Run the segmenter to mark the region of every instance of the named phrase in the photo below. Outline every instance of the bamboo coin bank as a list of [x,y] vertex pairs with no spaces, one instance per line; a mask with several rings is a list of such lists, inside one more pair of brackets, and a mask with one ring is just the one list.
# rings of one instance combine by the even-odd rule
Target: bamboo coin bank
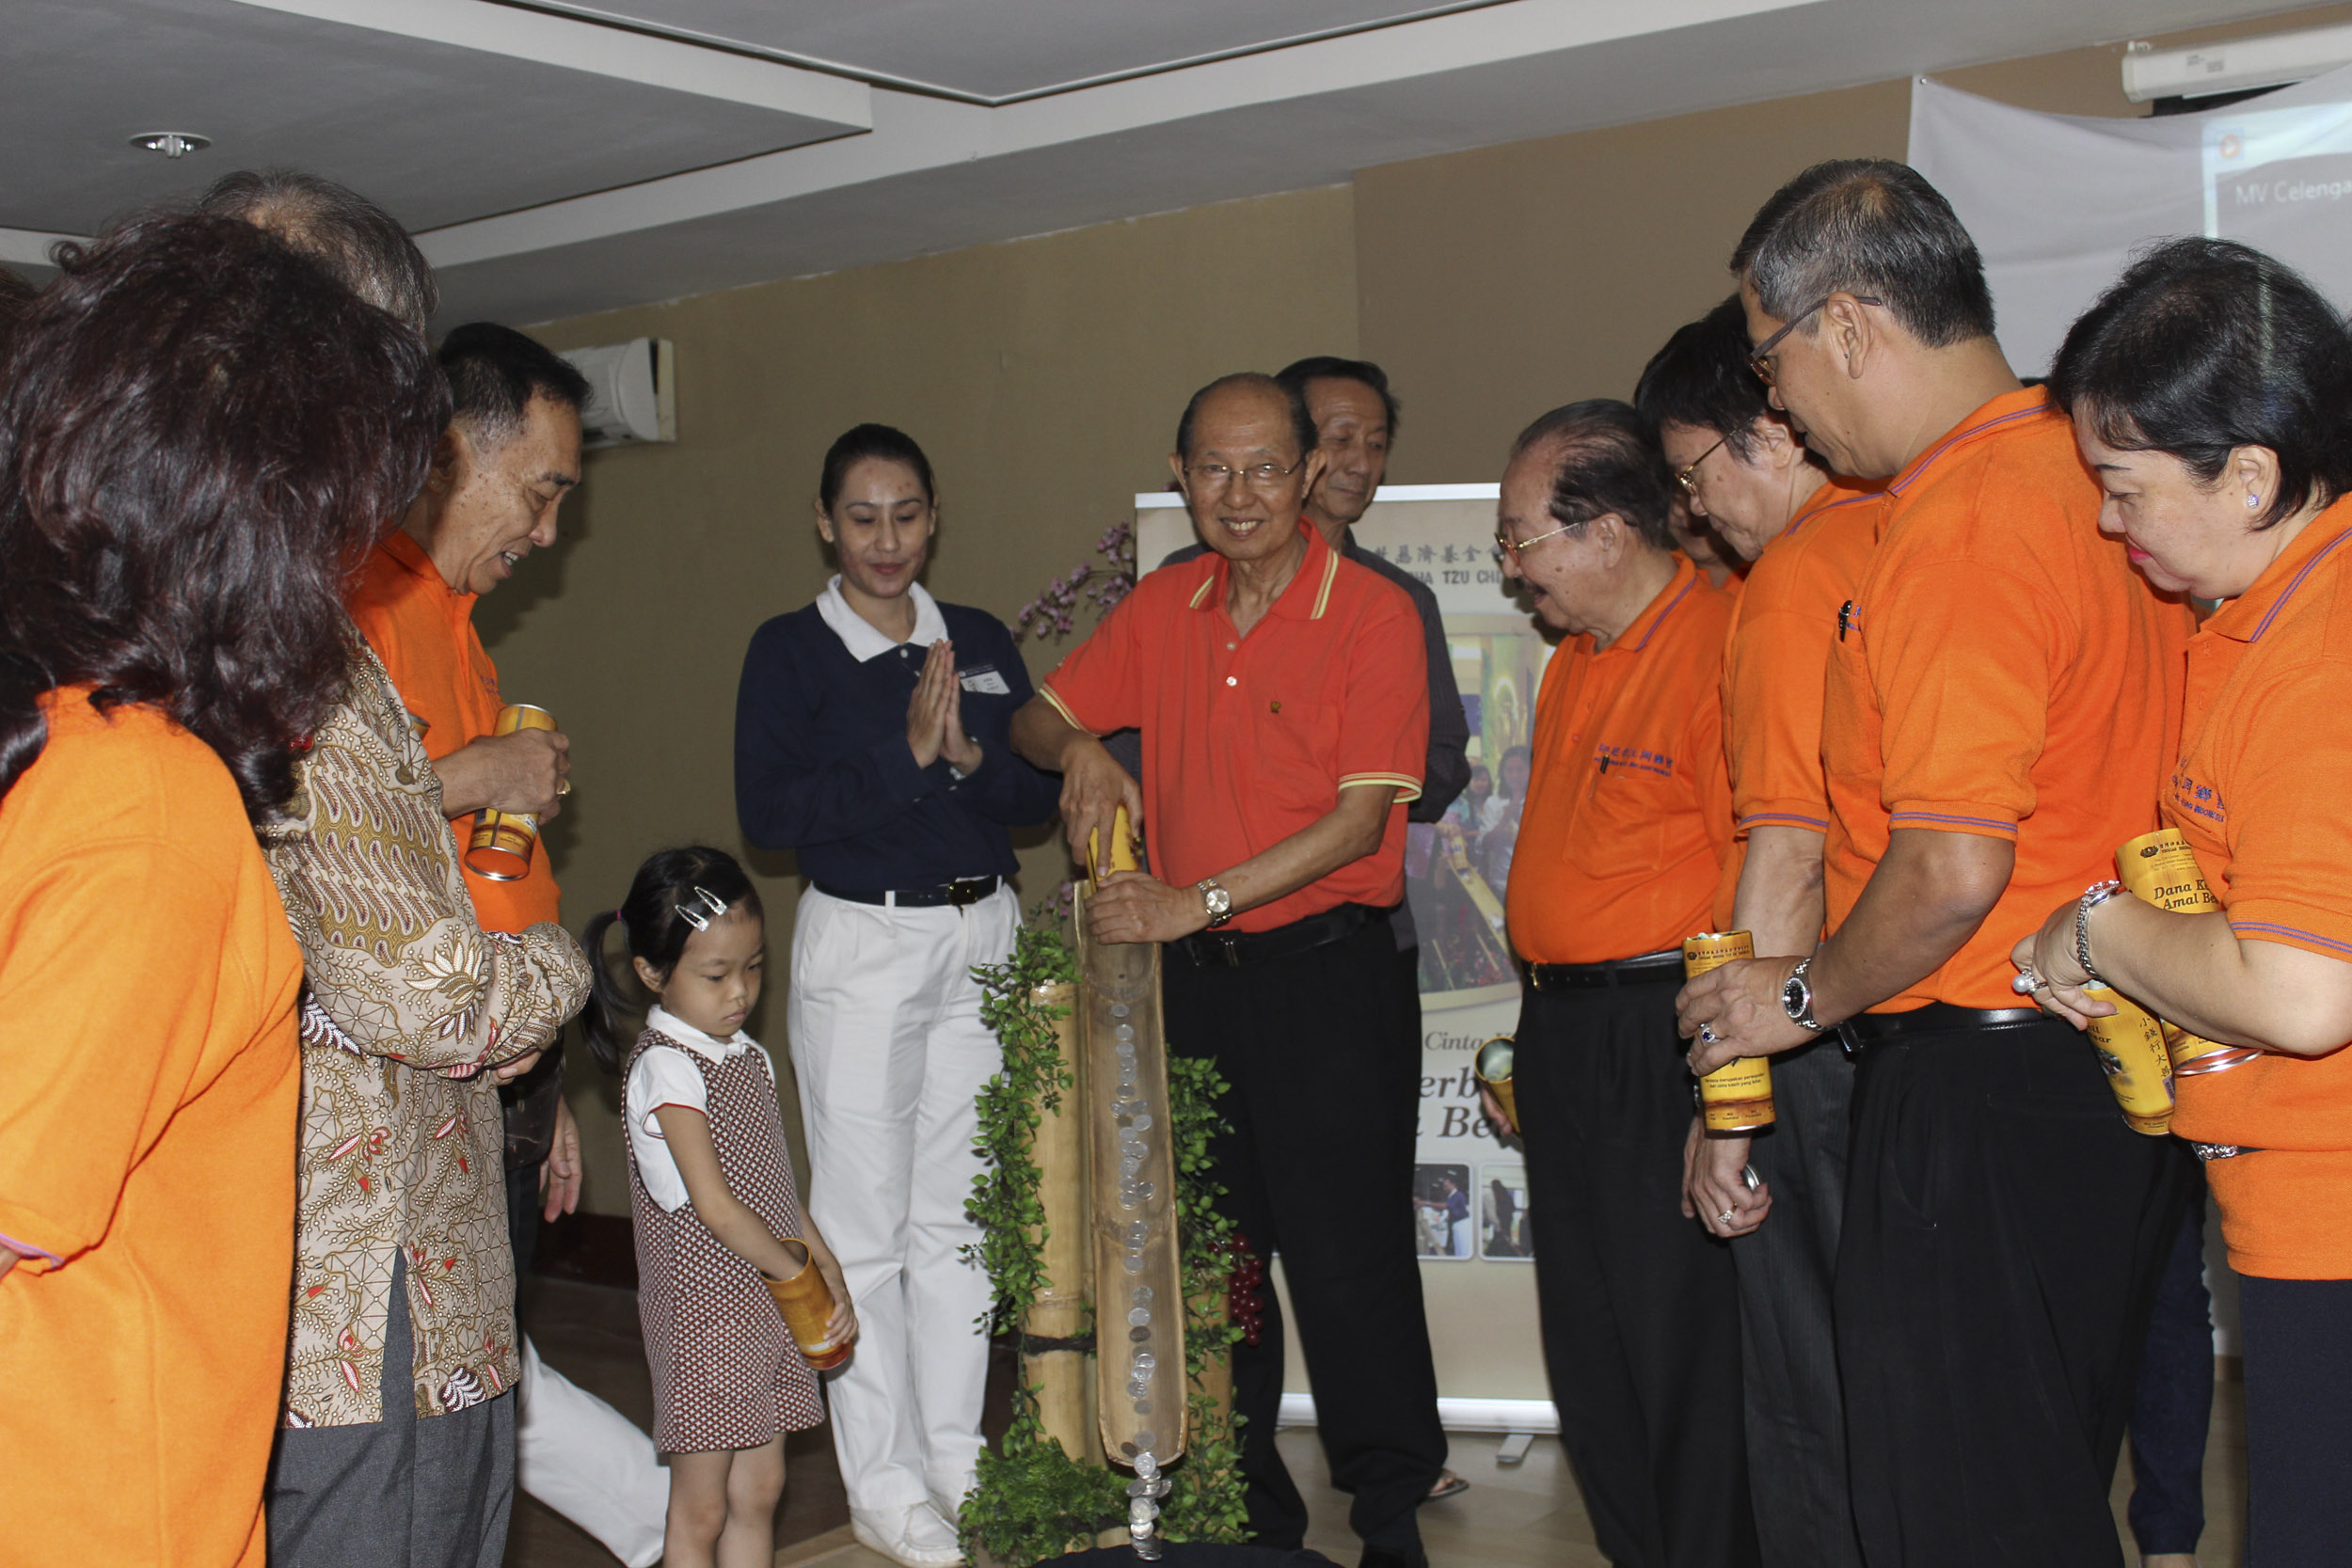
[[834,1298],[817,1265],[798,1243],[787,1243],[787,1251],[798,1250],[803,1259],[801,1268],[786,1280],[764,1276],[768,1288],[797,1347],[812,1370],[824,1371],[839,1365],[851,1352],[850,1342],[836,1342],[829,1338],[826,1325],[834,1310]]
[[[487,808],[479,813],[464,860],[468,868],[491,880],[516,880],[528,876],[532,849],[538,833],[538,819],[532,815]],[[497,720],[493,734],[501,737],[525,730],[555,731],[555,721],[548,711],[532,705],[507,705]]]
[[[1768,1057],[1736,1058],[1697,1080],[1706,1132],[1725,1135],[1746,1133],[1772,1126],[1776,1120]],[[1752,937],[1745,931],[1698,934],[1686,939],[1682,946],[1686,978],[1693,978],[1725,963],[1754,958]]]
[[1515,1038],[1505,1036],[1490,1038],[1481,1046],[1474,1059],[1474,1070],[1478,1080],[1488,1088],[1516,1131],[1519,1126],[1513,1083]]
[[2171,1067],[2161,1024],[2131,999],[2100,983],[2085,986],[2085,994],[2111,1003],[2118,1009],[2113,1015],[2090,1020],[2087,1030],[2126,1122],[2135,1131],[2153,1137],[2169,1134],[2174,1103]]
[[1127,1487],[1129,1543],[1145,1560],[1159,1559],[1158,1502],[1170,1489],[1162,1468],[1183,1456],[1188,1440],[1184,1293],[1178,1233],[1167,1044],[1161,1012],[1161,951],[1157,942],[1105,943],[1088,937],[1085,905],[1103,874],[1139,869],[1124,806],[1118,809],[1110,846],[1089,840],[1089,881],[1077,912],[1081,981],[1077,1005],[1080,1088],[1086,1101],[1096,1335],[1098,1436],[1107,1456],[1135,1473]]
[[[2116,853],[2119,879],[2130,894],[2169,911],[2197,913],[2219,911],[2222,907],[2205,880],[2185,836],[2178,830],[2165,829],[2127,841]],[[2220,1044],[2191,1034],[2169,1023],[2160,1023],[2173,1075],[2192,1076],[2228,1069],[2262,1054],[2256,1050]]]

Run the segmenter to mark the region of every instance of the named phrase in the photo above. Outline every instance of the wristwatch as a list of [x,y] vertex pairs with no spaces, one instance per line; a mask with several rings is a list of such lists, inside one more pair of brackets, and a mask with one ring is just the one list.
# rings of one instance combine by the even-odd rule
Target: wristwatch
[[1782,995],[1782,1005],[1788,1019],[1807,1031],[1818,1034],[1825,1027],[1816,1020],[1814,1012],[1814,995],[1808,980],[1808,973],[1813,958],[1809,955],[1795,966],[1784,985]]
[[1232,916],[1231,894],[1213,878],[1207,878],[1195,884],[1202,895],[1208,916],[1207,928],[1214,929],[1223,927]]

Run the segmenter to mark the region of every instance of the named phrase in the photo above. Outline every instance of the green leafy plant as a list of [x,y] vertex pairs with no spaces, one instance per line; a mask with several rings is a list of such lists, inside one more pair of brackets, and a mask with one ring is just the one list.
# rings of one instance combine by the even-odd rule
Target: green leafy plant
[[1215,1106],[1228,1086],[1211,1060],[1170,1054],[1168,1060],[1171,1132],[1177,1169],[1176,1206],[1186,1305],[1186,1362],[1190,1431],[1186,1458],[1168,1472],[1171,1488],[1162,1506],[1161,1527],[1171,1540],[1232,1543],[1247,1537],[1245,1486],[1239,1471],[1238,1417],[1217,1410],[1216,1402],[1197,1389],[1212,1357],[1229,1354],[1242,1331],[1229,1323],[1224,1308],[1234,1223],[1215,1205],[1227,1189],[1215,1180],[1211,1140],[1227,1127]]
[[1031,923],[1020,927],[1012,954],[1001,965],[977,966],[973,973],[984,991],[980,1014],[1003,1045],[1003,1066],[977,1097],[978,1130],[976,1147],[985,1165],[965,1206],[966,1216],[980,1229],[981,1241],[963,1253],[981,1264],[993,1285],[986,1327],[992,1334],[1016,1330],[1044,1283],[1042,1258],[1043,1211],[1040,1197],[1041,1173],[1033,1158],[1034,1139],[1044,1113],[1058,1109],[1061,1094],[1075,1085],[1058,1053],[1057,1026],[1070,1009],[1041,1001],[1039,990],[1077,979],[1076,961],[1057,926]]
[[[985,1321],[992,1332],[1016,1331],[1045,1283],[1041,1260],[1046,1229],[1033,1149],[1041,1119],[1074,1085],[1059,1057],[1055,1027],[1068,1012],[1039,998],[1040,989],[1077,978],[1074,956],[1051,911],[1041,911],[1022,929],[1007,963],[974,970],[984,992],[982,1015],[1004,1045],[1004,1066],[979,1095],[977,1149],[985,1163],[965,1212],[981,1228],[981,1242],[965,1251],[988,1271],[993,1296]],[[1126,1477],[1090,1456],[1072,1456],[1041,1430],[1036,1388],[1016,1383],[1009,1428],[996,1445],[978,1455],[977,1485],[963,1501],[958,1531],[967,1557],[1024,1565],[1093,1545],[1098,1533],[1124,1523]],[[1232,1224],[1214,1208],[1224,1188],[1214,1181],[1210,1140],[1221,1125],[1214,1105],[1226,1085],[1205,1060],[1169,1059],[1170,1124],[1178,1171],[1176,1200],[1187,1307],[1186,1374],[1197,1380],[1211,1354],[1238,1338],[1221,1313]],[[1184,1459],[1167,1472],[1172,1487],[1163,1505],[1161,1528],[1172,1540],[1237,1542],[1246,1534],[1235,1427],[1198,1392],[1190,1394],[1191,1434]]]

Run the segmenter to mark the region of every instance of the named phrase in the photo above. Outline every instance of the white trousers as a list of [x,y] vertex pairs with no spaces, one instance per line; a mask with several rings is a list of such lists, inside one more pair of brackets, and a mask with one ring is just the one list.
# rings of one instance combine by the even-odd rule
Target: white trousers
[[982,1164],[975,1151],[977,1092],[1001,1066],[1001,1046],[978,1015],[981,993],[970,967],[1002,961],[1011,950],[1019,916],[1015,894],[1007,887],[969,908],[895,909],[839,900],[811,888],[799,901],[787,1022],[811,1164],[808,1210],[840,1262],[861,1323],[857,1349],[845,1369],[828,1379],[830,1416],[849,1504],[862,1510],[902,1508],[930,1497],[950,1518],[974,1481],[989,1345],[977,1323],[991,1298],[985,1272],[959,1253],[980,1235],[963,1212]]
[[611,1405],[577,1386],[541,1360],[529,1338],[523,1338],[516,1433],[516,1483],[526,1492],[590,1533],[630,1568],[650,1568],[661,1559],[670,1481],[649,1436]]

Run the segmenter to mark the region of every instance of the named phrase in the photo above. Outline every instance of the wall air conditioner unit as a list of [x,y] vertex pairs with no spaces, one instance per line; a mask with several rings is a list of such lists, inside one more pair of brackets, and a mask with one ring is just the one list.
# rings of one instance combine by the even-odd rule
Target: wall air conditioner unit
[[2352,62],[2352,25],[2335,25],[2226,41],[2183,49],[2158,51],[2144,41],[2130,42],[2122,60],[2122,83],[2126,98],[2135,103],[2175,97],[2197,98],[2276,87],[2307,79]]
[[597,448],[649,442],[676,441],[673,344],[667,340],[644,338],[618,344],[573,349],[561,355],[590,381],[590,396],[581,415],[584,448]]

